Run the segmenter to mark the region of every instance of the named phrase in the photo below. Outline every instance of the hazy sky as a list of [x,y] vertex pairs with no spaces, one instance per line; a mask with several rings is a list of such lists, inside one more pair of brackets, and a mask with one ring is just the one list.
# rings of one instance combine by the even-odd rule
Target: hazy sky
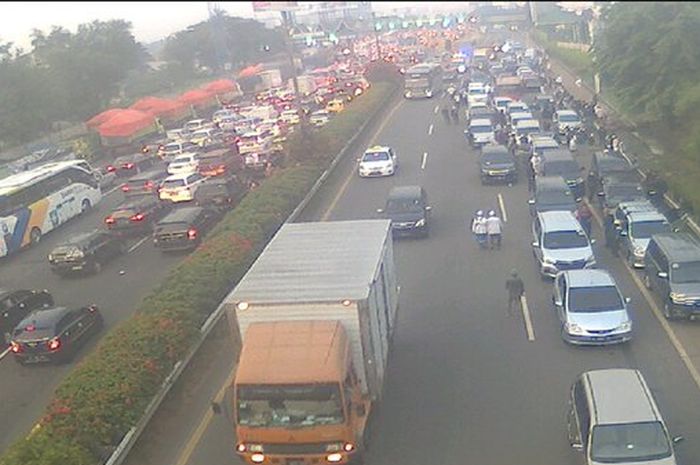
[[[74,32],[77,25],[94,20],[124,19],[133,23],[133,31],[137,40],[148,43],[159,39],[193,24],[206,19],[208,15],[207,2],[0,2],[0,40],[12,42],[25,48],[29,48],[31,31],[35,28],[48,32],[53,25],[60,25]],[[252,4],[248,1],[240,2],[218,2],[218,5],[232,16],[253,17]],[[384,10],[406,6],[415,7],[422,2],[373,2],[373,9]],[[431,6],[428,2],[421,6]]]

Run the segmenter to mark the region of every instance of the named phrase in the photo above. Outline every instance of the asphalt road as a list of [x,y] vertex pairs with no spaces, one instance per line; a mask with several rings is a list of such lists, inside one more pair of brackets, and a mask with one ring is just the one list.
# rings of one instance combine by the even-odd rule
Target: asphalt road
[[[103,313],[107,330],[132,314],[136,306],[153,287],[164,279],[168,272],[182,259],[184,255],[165,255],[154,248],[149,236],[142,242],[137,239],[130,240],[131,251],[106,265],[99,274],[84,277],[60,278],[50,271],[47,256],[54,246],[75,234],[103,227],[104,217],[124,198],[119,190],[107,196],[91,211],[43,237],[41,243],[20,253],[0,261],[0,282],[4,288],[47,289],[52,293],[57,304],[65,306],[80,306],[92,303],[97,304]],[[26,434],[43,412],[59,382],[85,354],[89,352],[97,341],[96,337],[88,346],[83,348],[75,362],[61,366],[18,366],[9,353],[0,362],[0,420],[0,451],[8,446],[13,440]],[[118,273],[124,269],[124,276]]]
[[[468,147],[460,126],[446,125],[435,111],[437,100],[403,101],[373,141],[395,147],[402,166],[393,178],[361,179],[346,165],[347,182],[337,182],[340,190],[335,196],[327,192],[323,203],[305,216],[310,219],[346,220],[374,217],[392,185],[421,184],[426,188],[433,210],[431,236],[424,240],[399,240],[394,247],[401,291],[399,319],[389,366],[385,396],[378,414],[367,458],[368,464],[424,465],[428,463],[501,465],[505,463],[539,464],[576,463],[576,454],[568,447],[565,418],[569,387],[579,373],[595,368],[632,367],[643,371],[673,435],[684,435],[688,440],[676,447],[680,463],[693,463],[692,458],[700,456],[699,387],[628,270],[604,249],[600,227],[594,229],[599,242],[594,246],[600,268],[611,270],[625,296],[631,297],[636,339],[624,346],[604,348],[572,348],[562,342],[551,302],[552,284],[540,278],[532,255],[527,186],[524,175],[516,186],[480,186],[475,151]],[[150,444],[149,464],[190,465],[240,463],[234,453],[235,437],[225,417],[207,415],[205,397],[199,404],[203,410],[180,412],[178,416],[202,420],[192,426],[184,443],[162,436]],[[467,222],[476,209],[500,209],[497,195],[501,194],[507,218],[502,251],[481,251],[466,230]],[[512,268],[517,268],[524,280],[534,339],[529,340],[523,315],[507,316],[504,283]],[[692,364],[700,356],[697,325],[676,322],[670,326]],[[210,396],[212,383],[219,389],[228,374],[219,370],[209,378],[208,389],[188,393],[192,396]],[[221,367],[231,365],[225,352],[219,352],[215,363]]]

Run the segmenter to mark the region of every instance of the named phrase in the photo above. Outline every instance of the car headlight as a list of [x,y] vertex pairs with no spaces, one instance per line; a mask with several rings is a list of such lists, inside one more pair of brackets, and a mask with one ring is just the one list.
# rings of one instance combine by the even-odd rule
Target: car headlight
[[424,218],[419,220],[415,223],[415,227],[421,227],[425,226],[425,220]]
[[580,326],[574,323],[570,323],[569,322],[565,323],[565,329],[568,334],[575,335],[583,335],[585,332]]
[[686,295],[681,293],[671,292],[669,296],[671,300],[675,303],[682,303],[683,300],[686,299]]
[[632,327],[632,322],[629,320],[624,322],[619,326],[618,330],[621,332],[627,332],[631,331]]
[[546,257],[544,257],[542,261],[542,265],[545,266],[549,266],[551,267],[555,265],[555,261],[550,258]]
[[408,91],[405,93],[405,97],[408,98],[410,98],[412,96],[412,92]]
[[596,260],[594,255],[590,255],[590,256],[586,258],[586,263],[589,264],[593,264],[597,261]]

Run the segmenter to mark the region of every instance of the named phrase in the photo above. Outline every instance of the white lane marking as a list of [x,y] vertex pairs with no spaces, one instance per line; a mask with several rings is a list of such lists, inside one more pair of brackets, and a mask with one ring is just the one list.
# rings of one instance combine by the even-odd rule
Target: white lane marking
[[422,158],[421,169],[425,169],[427,162],[428,153],[426,152],[424,152],[422,156]]
[[439,106],[437,104],[434,108],[434,114],[437,114],[439,110]]
[[528,341],[535,341],[535,336],[532,322],[529,309],[525,295],[521,295],[521,309],[523,314]]
[[657,305],[654,299],[637,274],[625,261],[623,261],[625,266],[642,294],[649,305],[654,315],[661,325],[690,374],[699,389],[700,387],[700,374],[682,344]]
[[503,221],[506,222],[508,221],[507,216],[504,199],[501,193],[498,193],[497,196],[502,217]]
[[428,131],[428,135],[432,135],[434,127],[434,126],[432,123],[429,127]]
[[0,360],[1,360],[10,352],[10,348],[8,347],[6,350],[1,353],[0,354]]
[[138,241],[138,242],[128,249],[127,253],[130,253],[135,250],[143,244],[146,240],[150,239],[150,236],[147,236]]
[[[671,343],[681,359],[699,389],[700,387],[700,374],[677,336],[662,313],[652,295],[641,280],[636,272],[629,265],[624,259],[623,263],[638,288],[650,307],[652,312],[659,322],[669,338]],[[603,229],[603,221],[599,214],[590,204],[587,200],[584,200],[589,207],[598,225]]]
[[[321,221],[327,221],[338,202],[343,195],[356,173],[356,168],[353,168],[348,175],[344,183],[326,210],[321,217]],[[393,115],[405,101],[402,98],[385,118],[380,126],[376,130],[371,139],[370,146],[375,144],[377,137],[389,121]]]

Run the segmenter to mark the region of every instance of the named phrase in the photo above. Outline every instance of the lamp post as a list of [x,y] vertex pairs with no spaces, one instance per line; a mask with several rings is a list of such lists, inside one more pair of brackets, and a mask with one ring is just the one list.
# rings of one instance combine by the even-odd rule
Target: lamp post
[[375,38],[375,42],[377,50],[377,60],[380,61],[381,59],[381,50],[379,34],[378,24],[376,21],[376,12],[372,12],[373,27]]
[[294,91],[294,96],[295,106],[300,119],[300,125],[301,135],[303,143],[307,142],[309,134],[308,133],[307,118],[301,103],[301,94],[299,90],[298,73],[295,61],[293,44],[292,41],[292,13],[288,10],[281,11],[283,21],[283,25],[285,33],[285,43],[292,70],[292,79]]

